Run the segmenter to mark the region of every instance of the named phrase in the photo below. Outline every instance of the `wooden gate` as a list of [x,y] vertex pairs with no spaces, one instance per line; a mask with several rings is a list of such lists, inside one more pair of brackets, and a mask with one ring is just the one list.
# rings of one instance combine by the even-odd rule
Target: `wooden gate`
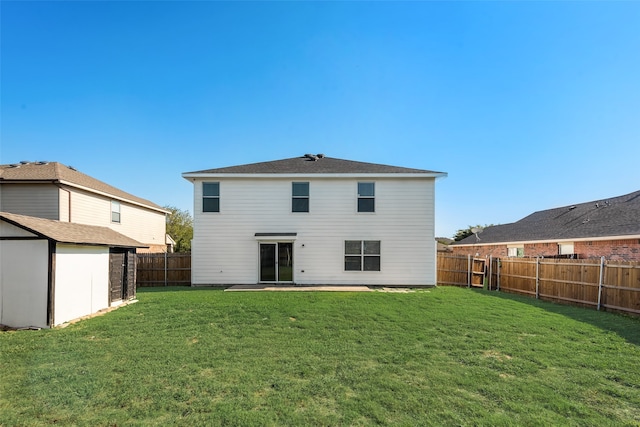
[[484,282],[486,270],[486,260],[479,258],[473,258],[472,262],[471,277],[471,281],[470,286],[475,287],[484,287]]

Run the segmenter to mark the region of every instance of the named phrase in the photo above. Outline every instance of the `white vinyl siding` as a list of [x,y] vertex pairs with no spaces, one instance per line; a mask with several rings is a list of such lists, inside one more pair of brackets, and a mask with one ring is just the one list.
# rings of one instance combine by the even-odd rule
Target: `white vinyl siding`
[[[220,178],[224,208],[218,216],[202,214],[201,179],[194,182],[194,238],[192,246],[192,284],[245,284],[258,282],[258,246],[254,233],[297,233],[294,249],[294,282],[301,284],[370,284],[435,285],[434,204],[434,178],[395,178],[375,177],[376,215],[357,215],[357,199],[354,195],[358,180],[345,178],[308,178],[314,194],[310,199],[309,214],[301,215],[291,212],[291,180],[274,178],[248,179]],[[344,244],[346,240],[374,240],[383,242],[384,254],[381,258],[381,271],[344,272]],[[300,181],[308,181],[302,175]]]
[[58,187],[48,184],[0,184],[0,211],[55,220],[60,219],[59,210],[59,191]]

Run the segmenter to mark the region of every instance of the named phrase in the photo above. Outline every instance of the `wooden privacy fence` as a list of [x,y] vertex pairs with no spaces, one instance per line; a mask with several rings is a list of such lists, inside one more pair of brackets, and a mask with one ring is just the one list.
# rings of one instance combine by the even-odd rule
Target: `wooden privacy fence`
[[191,286],[191,254],[179,253],[160,253],[158,254],[137,254],[137,287],[177,286]]
[[[640,262],[607,261],[603,257],[599,260],[588,259],[584,260],[540,258],[489,258],[485,273],[484,283],[487,288],[526,295],[540,299],[588,307],[640,314]],[[438,254],[438,285],[477,286],[474,282],[474,274],[479,274],[478,265],[470,256],[457,256]]]

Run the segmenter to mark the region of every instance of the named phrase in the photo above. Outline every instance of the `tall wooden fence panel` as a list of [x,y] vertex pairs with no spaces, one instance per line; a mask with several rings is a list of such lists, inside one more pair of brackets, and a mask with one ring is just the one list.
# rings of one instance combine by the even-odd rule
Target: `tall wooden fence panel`
[[[640,314],[640,262],[607,261],[603,259],[588,259],[584,260],[541,258],[503,258],[489,260],[488,270],[487,288],[525,295],[540,299],[580,306],[636,314]],[[438,285],[465,286],[473,273],[474,265],[467,257],[438,254]]]
[[137,254],[137,287],[143,287],[174,286],[191,286],[191,254],[177,253],[170,253],[166,254]]
[[603,280],[603,290],[601,298],[601,305],[608,309],[629,312],[636,314],[640,314],[640,263],[634,262],[611,261],[606,264]]
[[450,255],[438,254],[437,259],[437,276],[438,284],[450,286],[468,286],[469,280],[469,271],[470,267],[469,262],[469,257],[464,255]]

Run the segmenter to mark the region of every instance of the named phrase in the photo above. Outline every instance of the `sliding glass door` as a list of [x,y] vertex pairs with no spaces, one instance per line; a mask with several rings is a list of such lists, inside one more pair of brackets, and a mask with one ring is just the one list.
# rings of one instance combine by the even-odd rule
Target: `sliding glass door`
[[260,269],[259,278],[260,282],[293,282],[293,242],[277,242],[275,243],[260,243]]

